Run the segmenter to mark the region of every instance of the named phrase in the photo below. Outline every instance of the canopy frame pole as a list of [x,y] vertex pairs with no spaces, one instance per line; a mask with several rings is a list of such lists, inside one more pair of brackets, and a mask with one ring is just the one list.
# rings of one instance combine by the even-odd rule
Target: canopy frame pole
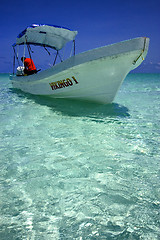
[[58,49],[57,51],[53,65],[54,66],[56,62],[58,55],[59,57],[61,62],[63,62],[63,61],[60,55]]
[[13,74],[14,76],[15,68],[15,55],[14,53],[13,62]]
[[23,66],[24,68],[24,63],[25,51],[25,44],[24,42],[24,46],[23,57]]
[[72,56],[73,48],[74,48],[72,43],[71,53],[70,51],[70,58]]
[[59,53],[59,52],[58,50],[58,55],[60,59],[61,62],[63,62],[63,61]]
[[[27,44],[27,47],[30,59],[32,60],[31,51],[32,51],[30,46],[31,45]],[[31,61],[32,66],[33,68],[33,61]]]
[[29,44],[27,44],[28,54],[29,52],[30,59],[32,59],[30,48]]
[[19,58],[19,45],[17,45],[17,58]]
[[53,67],[55,64],[57,59],[58,53],[58,49],[54,60]]
[[25,36],[24,46],[23,57],[23,66],[24,68],[24,63],[25,51],[25,47],[27,40],[27,36]]
[[70,54],[70,58],[73,54],[75,57],[75,40],[74,38],[73,42]]
[[50,54],[50,53],[46,47],[44,46],[46,45],[43,46],[46,51],[48,54],[49,56]]
[[74,48],[74,57],[75,55],[75,39],[73,40]]
[[62,58],[64,62],[65,57],[65,53],[66,47],[65,45],[63,49],[63,53]]
[[20,63],[17,55],[15,49],[15,47],[13,45],[14,54],[16,57],[18,63],[20,66]]

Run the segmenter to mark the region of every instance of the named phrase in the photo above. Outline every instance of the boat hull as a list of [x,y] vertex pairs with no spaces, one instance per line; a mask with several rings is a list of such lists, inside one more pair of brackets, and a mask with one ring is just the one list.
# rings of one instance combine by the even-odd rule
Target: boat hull
[[77,55],[51,68],[40,73],[29,76],[12,76],[11,79],[13,87],[32,94],[41,95],[46,95],[53,98],[68,98],[85,100],[98,102],[101,103],[109,103],[113,102],[117,92],[126,76],[131,70],[139,66],[147,54],[149,42],[149,38],[138,38],[95,49]]

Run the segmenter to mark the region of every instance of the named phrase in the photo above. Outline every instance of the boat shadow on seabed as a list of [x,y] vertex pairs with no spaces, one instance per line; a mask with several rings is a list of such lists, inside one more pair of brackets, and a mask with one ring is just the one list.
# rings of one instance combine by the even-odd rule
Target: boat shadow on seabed
[[42,96],[27,94],[29,93],[25,93],[20,90],[12,89],[10,89],[12,92],[18,94],[19,97],[26,98],[32,100],[37,104],[49,107],[52,111],[60,112],[63,116],[64,115],[75,117],[88,117],[92,119],[93,120],[99,119],[99,120],[104,118],[105,117],[118,117],[123,118],[128,117],[130,116],[128,107],[123,106],[116,103],[106,104],[100,104],[86,101],[82,101],[73,99],[56,99]]

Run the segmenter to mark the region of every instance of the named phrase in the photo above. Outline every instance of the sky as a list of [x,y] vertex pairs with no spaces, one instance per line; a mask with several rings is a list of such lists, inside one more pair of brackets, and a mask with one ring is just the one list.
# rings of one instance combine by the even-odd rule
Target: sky
[[[83,52],[95,48],[133,38],[144,36],[150,38],[150,44],[148,54],[145,60],[134,72],[160,72],[160,4],[160,0],[133,0],[88,0],[44,0],[20,1],[6,0],[1,2],[0,9],[0,73],[12,73],[13,63],[13,52],[12,45],[15,41],[18,34],[28,26],[34,23],[41,23],[57,25],[66,27],[72,30],[77,30],[78,34],[76,38],[76,53]],[[45,57],[39,53],[39,48],[37,54],[40,61],[45,60]]]

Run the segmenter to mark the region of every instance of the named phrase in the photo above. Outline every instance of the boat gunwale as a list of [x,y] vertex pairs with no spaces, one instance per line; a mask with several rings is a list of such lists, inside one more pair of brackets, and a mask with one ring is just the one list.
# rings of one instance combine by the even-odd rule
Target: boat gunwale
[[102,58],[111,57],[118,57],[118,55],[125,54],[134,51],[142,50],[144,47],[144,39],[148,39],[147,40],[145,51],[147,51],[149,43],[149,38],[141,37],[137,38],[133,39],[127,40],[112,44],[89,50],[78,54],[69,58],[64,61],[53,66],[52,67],[42,71],[37,74],[26,76],[20,76],[12,75],[11,79],[16,81],[29,82],[35,81],[37,80],[41,81],[41,80],[49,77],[64,71],[71,68],[75,67],[78,65],[82,64]]

